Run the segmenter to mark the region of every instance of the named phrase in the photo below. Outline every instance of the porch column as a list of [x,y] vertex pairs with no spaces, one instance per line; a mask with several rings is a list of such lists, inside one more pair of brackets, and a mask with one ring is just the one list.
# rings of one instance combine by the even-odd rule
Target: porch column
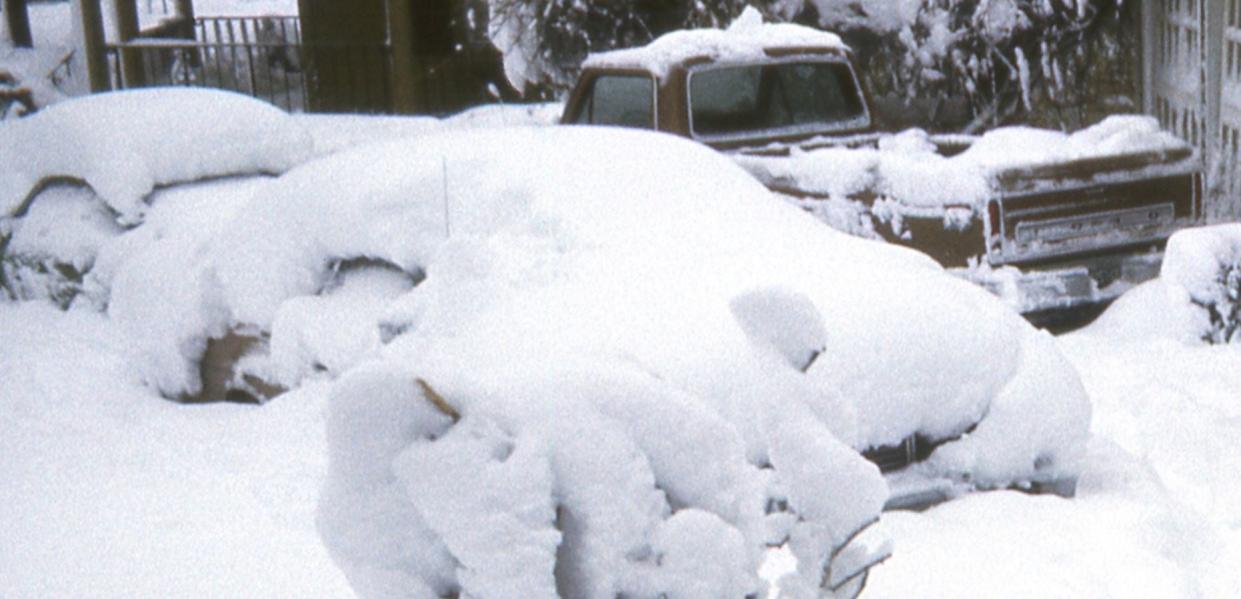
[[74,43],[81,53],[81,61],[88,78],[90,92],[110,91],[111,85],[107,56],[106,41],[100,0],[72,0],[71,12],[74,17],[73,22],[75,37]]
[[413,15],[411,7],[411,0],[387,0],[389,36],[392,55],[392,110],[396,113],[414,113],[417,109],[416,96],[416,81],[412,31]]
[[[137,7],[137,0],[112,0],[114,8],[114,17],[119,38],[118,42],[123,45],[137,38],[140,30]],[[120,51],[121,67],[124,87],[129,88],[142,87],[145,83],[145,76],[143,58],[139,50],[122,47]]]
[[5,15],[9,33],[15,47],[33,48],[33,42],[27,7],[27,0],[3,0],[3,11]]

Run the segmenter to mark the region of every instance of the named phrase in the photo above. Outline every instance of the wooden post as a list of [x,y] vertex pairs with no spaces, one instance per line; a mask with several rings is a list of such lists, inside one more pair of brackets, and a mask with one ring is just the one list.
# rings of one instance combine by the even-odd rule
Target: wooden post
[[179,18],[188,20],[193,23],[195,17],[195,13],[193,4],[193,0],[175,0],[176,13]]
[[417,111],[414,53],[412,34],[413,14],[411,8],[411,0],[387,0],[389,38],[392,56],[392,110],[397,113],[412,113]]
[[1225,8],[1223,0],[1205,0],[1203,13],[1203,42],[1205,78],[1205,111],[1206,129],[1204,136],[1206,141],[1205,146],[1213,159],[1218,159],[1222,139],[1221,116],[1221,107],[1223,95],[1222,72],[1224,58]]
[[111,84],[107,56],[107,52],[102,13],[100,5],[101,0],[73,0],[73,12],[77,17],[75,24],[75,31],[80,30],[80,39],[75,43],[81,50],[91,92],[99,92],[111,90]]
[[139,37],[140,32],[136,0],[113,0],[115,22],[121,46],[120,52],[122,76],[124,87],[129,88],[142,87],[145,82],[145,74],[142,54],[138,49],[125,48],[125,44]]
[[29,48],[33,47],[33,41],[27,7],[27,0],[3,0],[3,11],[6,17],[9,32],[14,46]]
[[1142,70],[1141,74],[1142,88],[1142,102],[1143,110],[1146,114],[1155,115],[1155,90],[1156,64],[1159,59],[1158,12],[1162,10],[1162,2],[1149,1],[1137,4],[1141,17]]

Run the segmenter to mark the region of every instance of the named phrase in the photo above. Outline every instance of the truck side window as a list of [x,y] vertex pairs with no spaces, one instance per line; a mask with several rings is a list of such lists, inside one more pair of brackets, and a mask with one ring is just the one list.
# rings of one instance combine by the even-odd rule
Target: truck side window
[[654,129],[653,107],[654,101],[654,83],[652,77],[641,75],[604,75],[596,78],[592,85],[591,90],[584,100],[574,122],[580,124],[612,125],[616,126]]

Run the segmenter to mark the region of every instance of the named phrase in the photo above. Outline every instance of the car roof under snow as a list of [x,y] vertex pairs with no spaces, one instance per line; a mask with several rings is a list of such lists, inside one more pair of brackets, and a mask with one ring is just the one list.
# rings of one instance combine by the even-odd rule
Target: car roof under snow
[[765,24],[760,14],[750,7],[728,29],[703,29],[676,31],[664,35],[645,46],[590,55],[584,64],[584,68],[609,68],[638,69],[648,71],[662,78],[672,67],[702,60],[713,62],[743,62],[761,59],[781,51],[824,51],[846,53],[850,48],[835,34],[795,24]]

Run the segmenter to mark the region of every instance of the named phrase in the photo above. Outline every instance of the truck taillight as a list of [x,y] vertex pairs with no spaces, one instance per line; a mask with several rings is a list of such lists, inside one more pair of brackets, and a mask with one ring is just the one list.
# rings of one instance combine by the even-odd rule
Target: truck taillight
[[988,235],[988,251],[992,252],[996,252],[1000,251],[1003,237],[1000,205],[997,200],[993,200],[987,203]]

